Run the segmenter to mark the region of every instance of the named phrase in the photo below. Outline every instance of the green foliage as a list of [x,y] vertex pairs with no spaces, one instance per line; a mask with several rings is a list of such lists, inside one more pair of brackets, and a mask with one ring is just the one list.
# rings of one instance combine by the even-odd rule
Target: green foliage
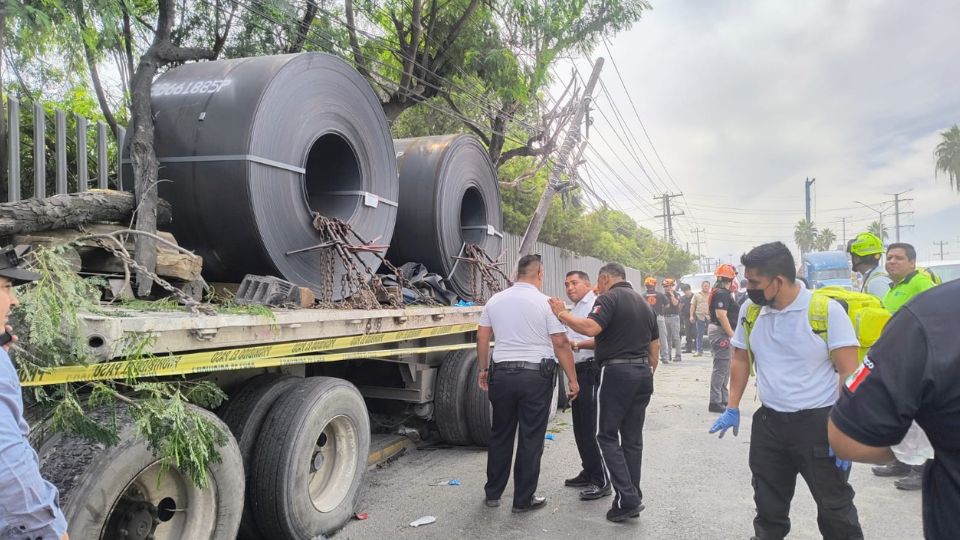
[[942,173],[947,176],[952,188],[960,193],[960,127],[956,124],[949,129],[941,133],[942,140],[937,146],[935,152],[936,161],[935,170],[936,174]]
[[[175,467],[187,474],[198,487],[207,486],[206,469],[210,463],[219,461],[218,448],[227,441],[227,435],[189,403],[210,409],[219,406],[226,397],[221,390],[209,381],[188,381],[181,378],[159,381],[140,380],[138,366],[152,358],[146,351],[152,337],[132,335],[121,344],[117,355],[131,361],[126,380],[58,385],[34,388],[32,396],[39,405],[51,410],[51,428],[71,432],[91,440],[109,445],[116,444],[119,436],[117,416],[123,408],[133,417],[138,435],[143,437],[162,462],[164,468]],[[12,323],[19,338],[14,350],[13,358],[22,376],[60,365],[90,364],[97,360],[88,352],[79,323],[81,314],[101,311],[97,302],[100,293],[91,282],[76,276],[56,249],[39,249],[31,255],[32,269],[42,275],[38,281],[20,288],[18,292],[21,304],[12,314]],[[113,413],[109,422],[90,414],[95,410],[107,410]]]
[[816,243],[817,249],[820,251],[828,251],[833,249],[835,242],[837,238],[835,233],[830,228],[826,228],[819,231],[817,236]]
[[873,221],[868,227],[868,231],[883,240],[887,240],[889,236],[887,227],[882,225],[879,221]]
[[795,226],[794,237],[796,243],[801,253],[801,254],[813,251],[817,245],[818,231],[814,224],[804,219],[799,221]]

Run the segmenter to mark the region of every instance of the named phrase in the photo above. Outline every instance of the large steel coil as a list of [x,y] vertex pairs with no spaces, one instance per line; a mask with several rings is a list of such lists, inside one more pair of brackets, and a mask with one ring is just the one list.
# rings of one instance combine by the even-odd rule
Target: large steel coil
[[463,298],[473,298],[477,284],[471,264],[458,259],[467,244],[478,244],[491,258],[500,255],[503,237],[500,193],[496,173],[482,144],[474,137],[464,134],[394,140],[400,175],[400,202],[395,235],[387,258],[398,264],[410,261],[422,262],[430,270],[444,275],[455,292]]
[[[172,231],[180,243],[202,255],[207,280],[238,282],[247,274],[273,275],[322,292],[323,249],[311,249],[322,242],[312,224],[313,213],[346,221],[364,238],[383,245],[391,242],[397,210],[397,167],[392,140],[379,100],[363,77],[344,61],[320,52],[186,64],[163,74],[152,87],[152,102],[156,123],[156,150],[161,163],[159,192],[174,208]],[[340,299],[343,264],[335,263],[334,298]],[[361,256],[372,271],[379,267],[379,258],[367,252]]]

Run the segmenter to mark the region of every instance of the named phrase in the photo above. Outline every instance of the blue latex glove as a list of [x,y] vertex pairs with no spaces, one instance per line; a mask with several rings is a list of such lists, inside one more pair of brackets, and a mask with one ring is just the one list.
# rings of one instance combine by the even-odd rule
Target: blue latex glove
[[712,434],[720,431],[719,439],[723,437],[728,429],[732,427],[734,436],[738,436],[740,421],[740,414],[738,409],[728,407],[717,420],[710,429],[708,433]]
[[852,466],[852,461],[844,460],[836,456],[834,450],[829,446],[829,456],[835,458],[835,463],[837,468],[845,472],[850,470]]

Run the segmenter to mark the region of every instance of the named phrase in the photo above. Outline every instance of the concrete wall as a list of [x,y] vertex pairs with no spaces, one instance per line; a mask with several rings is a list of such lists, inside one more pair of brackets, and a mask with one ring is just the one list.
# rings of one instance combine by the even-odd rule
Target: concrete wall
[[[591,282],[595,282],[598,271],[602,265],[610,261],[604,261],[591,257],[586,257],[578,255],[573,252],[543,243],[537,241],[534,253],[541,254],[545,268],[544,293],[550,296],[554,296],[566,299],[563,287],[564,278],[566,273],[573,270],[581,270],[589,274]],[[515,277],[521,241],[521,237],[506,233],[504,239],[503,248],[504,254],[502,260],[506,263],[501,268],[511,279]],[[637,289],[642,289],[643,277],[639,271],[631,268],[626,268],[627,278]],[[496,255],[490,254],[491,258]]]

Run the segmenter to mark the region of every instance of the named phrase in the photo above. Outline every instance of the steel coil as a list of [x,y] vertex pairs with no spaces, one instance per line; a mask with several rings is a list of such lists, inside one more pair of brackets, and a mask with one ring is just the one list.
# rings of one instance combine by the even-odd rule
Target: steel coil
[[[161,163],[159,193],[174,206],[172,231],[180,243],[203,256],[205,278],[214,281],[239,282],[245,274],[274,275],[321,293],[322,249],[307,249],[322,243],[312,224],[313,212],[347,221],[363,238],[387,245],[392,237],[397,211],[397,165],[390,133],[379,100],[364,78],[343,60],[320,52],[185,64],[162,75],[152,87],[152,102],[156,123],[156,150]],[[341,298],[340,278],[346,270],[339,261],[335,264],[334,298]],[[380,260],[372,253],[361,255],[369,270],[377,270]]]
[[470,264],[458,259],[466,244],[477,244],[493,259],[500,254],[503,237],[500,193],[495,170],[481,142],[474,137],[463,134],[394,140],[400,176],[400,202],[395,235],[387,258],[398,264],[411,261],[423,263],[431,271],[445,276],[453,290],[462,297],[472,299],[475,292],[474,273]]

